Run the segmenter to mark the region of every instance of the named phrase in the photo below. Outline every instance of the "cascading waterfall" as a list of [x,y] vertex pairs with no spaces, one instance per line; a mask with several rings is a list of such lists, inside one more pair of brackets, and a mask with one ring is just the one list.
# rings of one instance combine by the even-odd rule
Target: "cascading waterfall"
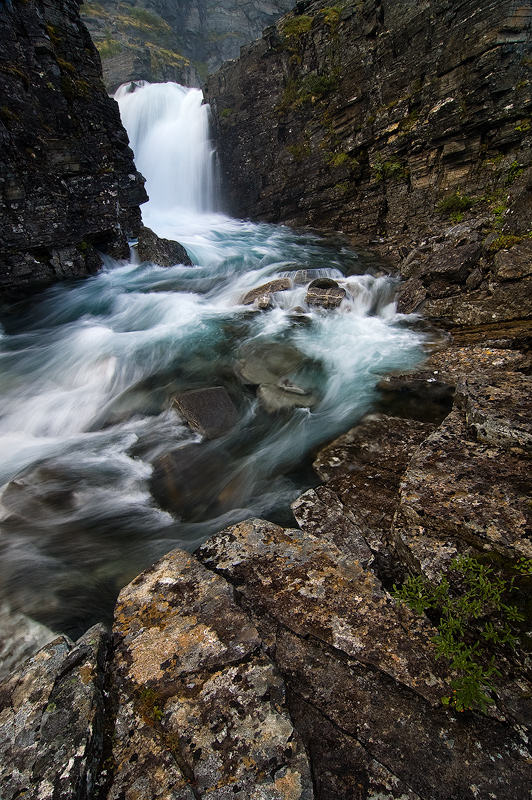
[[[277,226],[238,221],[214,212],[213,157],[201,93],[171,84],[140,85],[120,89],[117,96],[139,169],[146,177],[150,201],[143,209],[144,222],[162,236],[182,242],[194,262],[194,267],[109,262],[101,273],[80,283],[55,286],[31,304],[14,305],[4,317],[0,348],[0,429],[1,535],[0,599],[57,630],[76,635],[97,619],[109,618],[118,588],[158,557],[176,546],[193,549],[212,532],[250,515],[280,518],[306,485],[299,466],[310,451],[344,431],[375,405],[378,377],[393,370],[412,368],[423,356],[423,340],[396,313],[391,278],[367,269],[362,258],[348,248],[333,248],[328,240]],[[175,395],[188,389],[223,385],[238,411],[238,422],[225,434],[207,442],[187,425],[172,401]],[[328,311],[307,304],[308,283],[312,278],[334,279],[347,294],[339,307]],[[273,295],[267,311],[240,302],[248,291],[276,278],[288,278],[288,288]],[[157,483],[170,458],[173,470],[171,491]]]

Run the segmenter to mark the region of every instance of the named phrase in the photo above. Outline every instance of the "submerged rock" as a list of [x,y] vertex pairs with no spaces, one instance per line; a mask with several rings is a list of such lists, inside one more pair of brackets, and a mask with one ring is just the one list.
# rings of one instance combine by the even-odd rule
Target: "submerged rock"
[[208,439],[216,438],[231,429],[237,422],[239,417],[238,412],[225,388],[221,386],[196,389],[184,392],[174,397],[174,404],[190,425],[195,430]]
[[318,404],[318,398],[315,394],[306,392],[298,387],[297,390],[277,385],[261,385],[257,391],[257,397],[261,406],[269,413],[297,408],[311,408]]
[[159,237],[150,229],[143,225],[139,231],[138,238],[137,251],[141,261],[150,261],[162,267],[168,267],[180,264],[187,266],[192,266],[192,262],[187,252],[183,246],[175,241]]

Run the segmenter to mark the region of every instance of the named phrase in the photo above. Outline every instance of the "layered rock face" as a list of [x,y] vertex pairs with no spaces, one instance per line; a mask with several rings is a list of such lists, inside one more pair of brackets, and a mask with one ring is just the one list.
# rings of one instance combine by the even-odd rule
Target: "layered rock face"
[[0,20],[0,76],[2,87],[2,105],[0,109],[0,137],[2,152],[0,164],[0,293],[11,296],[66,278],[90,274],[102,266],[97,250],[119,257],[128,257],[127,239],[137,235],[140,224],[139,204],[147,200],[141,176],[137,173],[115,102],[108,97],[101,81],[101,70],[98,55],[80,19],[77,0],[15,0],[4,7]]
[[[432,219],[440,219],[437,203],[455,192],[475,199],[475,208],[489,210],[494,191],[501,190],[498,205],[504,205],[504,192],[531,160],[530,116],[531,12],[528,4],[492,0],[481,7],[471,0],[450,3],[433,0],[420,5],[409,0],[369,1],[340,8],[325,6],[322,2],[300,3],[294,11],[244,50],[239,61],[226,65],[207,81],[207,98],[216,112],[220,160],[230,212],[239,216],[340,230],[363,242],[380,237],[403,239],[408,244],[431,232]],[[468,200],[440,211],[444,216],[471,206]]]

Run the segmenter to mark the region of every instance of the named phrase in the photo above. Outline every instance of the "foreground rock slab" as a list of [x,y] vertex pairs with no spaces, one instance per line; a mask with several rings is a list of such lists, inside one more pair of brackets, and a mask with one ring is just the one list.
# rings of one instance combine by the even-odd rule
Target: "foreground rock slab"
[[59,637],[42,649],[0,685],[0,780],[2,800],[13,800],[22,796],[42,800],[67,800],[90,797],[99,772],[103,740],[104,711],[103,694],[103,675],[108,636],[101,626],[94,626],[75,645],[65,637]]
[[[532,775],[532,760],[524,727],[470,713],[461,715],[443,708],[435,699],[442,694],[444,685],[431,658],[430,626],[401,606],[395,606],[372,575],[326,540],[259,520],[248,520],[219,533],[198,550],[198,558],[233,584],[241,606],[247,610],[287,684],[290,712],[309,754],[317,799],[324,800],[364,800],[382,798],[389,800],[466,800],[480,797],[511,800],[528,792]],[[394,632],[385,625],[395,615]]]
[[[309,768],[301,742],[286,712],[283,682],[272,661],[264,654],[256,628],[234,601],[232,586],[187,554],[176,549],[122,591],[116,608],[114,676],[120,702],[113,742],[113,756],[116,766],[108,798],[136,797],[195,798],[253,800],[311,800],[313,796]],[[144,787],[140,796],[130,789]]]
[[232,401],[224,387],[217,386],[197,389],[181,393],[174,398],[174,404],[190,425],[195,430],[208,439],[216,438],[234,426],[238,420],[238,413]]

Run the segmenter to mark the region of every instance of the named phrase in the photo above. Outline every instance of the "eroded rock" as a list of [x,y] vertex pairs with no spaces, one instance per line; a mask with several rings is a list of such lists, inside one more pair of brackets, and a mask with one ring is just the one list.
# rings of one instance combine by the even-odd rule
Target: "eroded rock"
[[94,626],[75,644],[65,637],[59,637],[42,649],[0,685],[0,774],[3,800],[14,800],[22,795],[41,800],[76,800],[90,796],[94,782],[99,774],[103,740],[104,709],[103,696],[103,678],[108,636],[102,626]]
[[277,292],[290,289],[293,286],[289,278],[278,278],[249,291],[239,302],[243,305],[250,305],[264,297],[269,297]]
[[[138,785],[142,766],[150,763],[150,753],[154,753],[160,784],[154,796],[183,798],[200,797],[224,800],[228,797],[289,800],[311,800],[313,794],[307,761],[299,738],[293,728],[285,708],[284,685],[274,665],[261,650],[257,631],[233,599],[233,588],[219,576],[205,569],[194,557],[176,549],[123,590],[117,603],[115,628],[116,648],[114,668],[121,701],[113,744],[113,755],[119,767],[115,774],[109,797],[126,796],[133,776]],[[147,780],[154,781],[150,770]],[[127,764],[123,760],[131,752]]]
[[159,237],[148,227],[142,226],[139,232],[138,237],[137,251],[141,261],[149,261],[163,267],[168,267],[180,264],[187,266],[192,266],[192,262],[187,252],[183,246],[175,241]]
[[309,306],[327,309],[337,308],[346,296],[346,290],[332,279],[326,278],[319,278],[312,281],[309,285],[305,300]]

